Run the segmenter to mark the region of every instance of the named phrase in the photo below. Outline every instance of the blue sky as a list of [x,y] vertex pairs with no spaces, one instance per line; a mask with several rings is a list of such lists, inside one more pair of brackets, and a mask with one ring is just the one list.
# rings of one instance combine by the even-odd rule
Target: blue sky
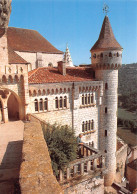
[[68,43],[74,65],[78,65],[84,63],[90,64],[90,53],[89,51],[98,38],[101,28],[105,14],[103,12],[103,8],[104,2],[108,4],[109,8],[109,12],[108,14],[113,31],[117,40],[123,48],[123,63],[126,64],[130,63],[137,62],[137,0],[120,0],[122,1],[114,0],[108,0],[104,1],[98,0],[12,0],[12,11],[9,26],[31,29],[37,30],[50,42],[57,48],[65,52],[66,45],[67,41]]

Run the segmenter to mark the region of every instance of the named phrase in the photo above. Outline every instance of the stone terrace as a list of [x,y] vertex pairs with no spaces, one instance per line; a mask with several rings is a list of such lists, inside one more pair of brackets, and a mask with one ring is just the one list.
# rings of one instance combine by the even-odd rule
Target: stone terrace
[[14,189],[14,185],[16,181],[19,177],[19,172],[21,160],[22,149],[23,135],[24,127],[24,123],[21,121],[17,121],[15,122],[10,122],[5,124],[1,124],[0,127],[0,194],[4,194],[11,193]]

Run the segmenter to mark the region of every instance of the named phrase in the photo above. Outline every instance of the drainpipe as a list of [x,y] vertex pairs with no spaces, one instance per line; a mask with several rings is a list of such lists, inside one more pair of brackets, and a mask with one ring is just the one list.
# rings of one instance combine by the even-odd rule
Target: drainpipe
[[74,81],[72,84],[72,130],[74,133],[74,94],[75,90]]

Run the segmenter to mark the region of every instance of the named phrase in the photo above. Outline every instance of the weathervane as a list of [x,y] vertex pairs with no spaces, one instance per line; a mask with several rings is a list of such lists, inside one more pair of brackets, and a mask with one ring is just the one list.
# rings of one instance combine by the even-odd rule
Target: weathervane
[[106,16],[109,11],[109,6],[108,5],[104,3],[103,12],[104,14],[105,12]]

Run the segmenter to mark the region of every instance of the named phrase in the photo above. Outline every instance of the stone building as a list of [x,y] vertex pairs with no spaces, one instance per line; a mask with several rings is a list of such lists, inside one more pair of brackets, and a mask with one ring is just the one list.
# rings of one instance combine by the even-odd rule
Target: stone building
[[63,53],[50,44],[49,42],[36,31],[9,27],[0,34],[0,61],[0,111],[1,122],[7,122],[10,120],[27,119],[27,114],[34,114],[38,117],[52,124],[57,123],[71,126],[77,136],[81,133],[83,133],[83,141],[87,143],[91,142],[94,147],[107,153],[106,164],[108,171],[105,177],[105,185],[111,185],[114,181],[116,169],[116,143],[117,121],[117,100],[118,78],[118,70],[122,64],[122,48],[116,40],[113,33],[108,17],[105,16],[101,31],[98,39],[94,46],[91,49],[91,65],[88,67],[70,67],[73,65],[67,65],[65,61],[63,61]]

